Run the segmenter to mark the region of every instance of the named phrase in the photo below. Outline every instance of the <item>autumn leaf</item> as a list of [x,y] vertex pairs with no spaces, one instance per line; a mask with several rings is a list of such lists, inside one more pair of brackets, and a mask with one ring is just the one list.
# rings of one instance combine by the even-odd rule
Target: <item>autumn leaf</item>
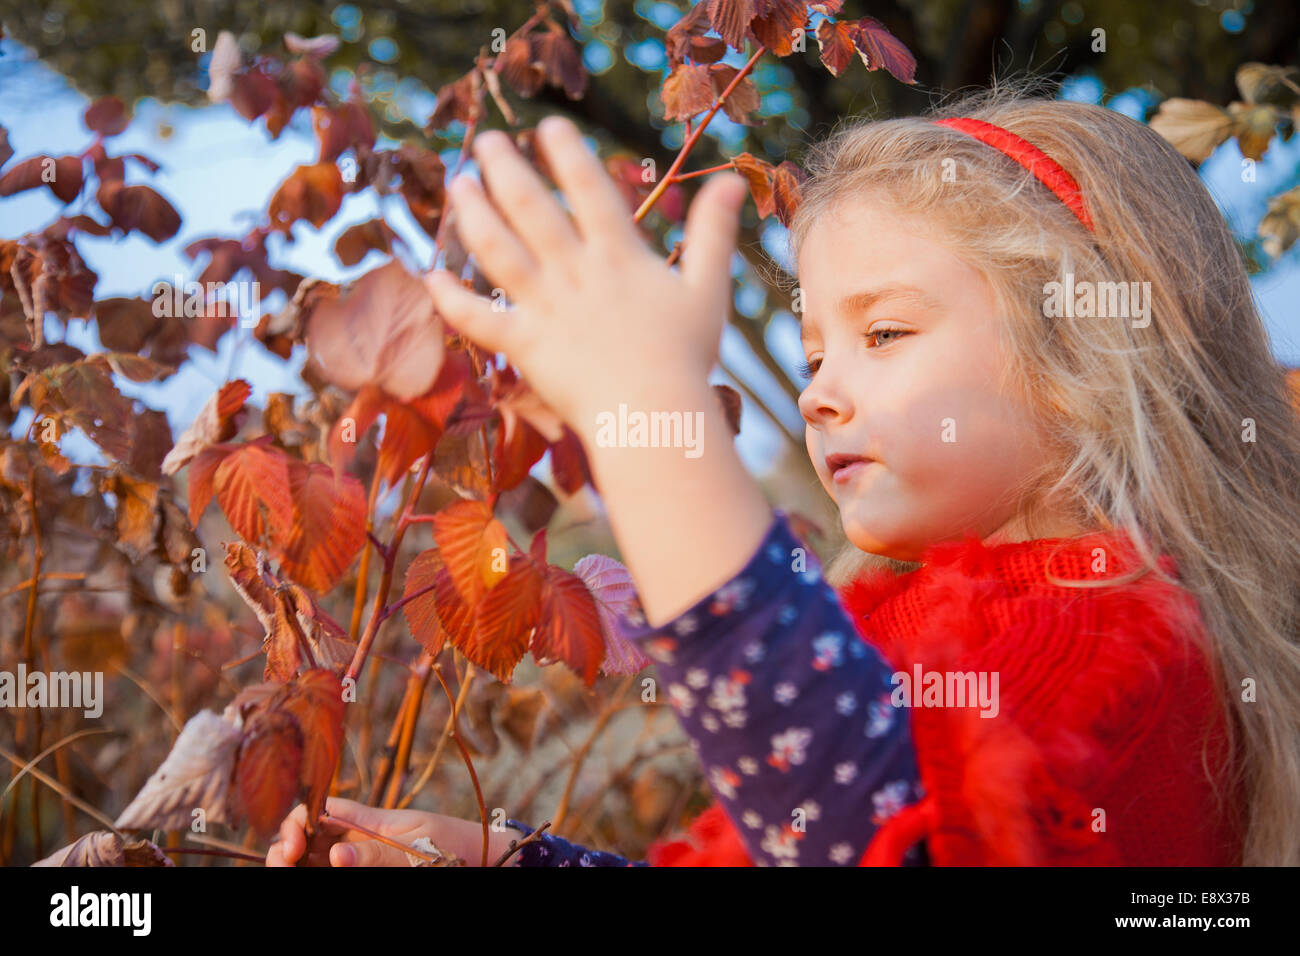
[[730,46],[738,50],[744,50],[750,23],[757,12],[758,0],[706,0],[709,18],[715,30]]
[[282,706],[295,717],[302,735],[303,747],[299,774],[300,784],[307,792],[308,819],[316,819],[324,809],[331,782],[342,747],[346,705],[340,680],[335,673],[324,669],[312,669],[299,676],[286,690]]
[[306,220],[319,229],[339,210],[345,189],[337,164],[330,162],[321,162],[313,165],[300,165],[277,189],[271,200],[268,213],[274,227],[286,233],[291,232],[291,227],[297,220]]
[[343,290],[337,299],[320,303],[312,310],[306,335],[309,351],[329,380],[342,388],[356,391],[368,383],[403,402],[427,393],[437,377],[444,358],[444,328],[425,285],[395,260],[369,272]]
[[173,237],[180,229],[182,219],[171,204],[151,187],[144,185],[127,185],[117,180],[101,181],[96,197],[100,206],[112,221],[114,226],[128,232],[133,230],[141,232],[157,244]]
[[714,91],[708,66],[689,63],[684,63],[675,68],[663,84],[660,95],[665,108],[665,118],[669,120],[686,120],[710,108],[714,98]]
[[154,843],[143,839],[124,844],[120,836],[110,831],[98,830],[87,834],[76,841],[32,865],[36,867],[128,867],[147,866],[170,867],[175,865]]
[[87,128],[103,137],[110,137],[122,133],[126,128],[128,122],[125,105],[121,99],[115,96],[107,96],[99,99],[88,106],[83,115],[83,121]]
[[[213,474],[213,488],[220,506],[232,528],[246,541],[256,545],[267,539],[280,544],[291,530],[295,516],[293,501],[290,492],[290,460],[284,452],[269,445],[269,436],[264,436],[268,441],[247,442],[224,456]],[[203,452],[205,457],[226,446],[215,446]],[[191,497],[191,515],[194,511],[194,501]]]
[[491,507],[484,502],[466,500],[454,502],[437,513],[432,523],[433,536],[452,580],[463,599],[471,605],[476,604],[483,593],[507,576],[508,538],[505,527],[494,517]]
[[264,630],[263,647],[267,656],[263,680],[281,683],[292,680],[307,663],[302,656],[302,646],[306,645],[313,665],[341,675],[345,672],[355,653],[356,646],[341,627],[320,606],[312,595],[295,584],[282,582],[269,570],[265,554],[239,542],[227,542],[224,562],[233,586],[253,611]]
[[1266,254],[1275,258],[1281,255],[1293,245],[1300,236],[1300,185],[1271,198],[1267,210],[1258,227],[1258,234],[1263,240],[1262,245]]
[[504,683],[509,683],[515,668],[526,652],[541,614],[543,576],[532,559],[524,557],[519,559],[505,576],[483,596],[477,607],[475,622],[467,640],[463,636],[457,644],[462,653],[477,665],[490,672]]
[[851,23],[853,41],[868,70],[874,71],[882,67],[899,81],[910,85],[915,83],[916,60],[907,47],[878,20],[869,15]]
[[775,212],[775,203],[772,192],[775,169],[771,164],[755,157],[747,151],[732,157],[732,164],[748,183],[750,192],[754,200],[759,218],[766,218]]
[[1233,133],[1234,121],[1227,111],[1213,104],[1197,100],[1173,97],[1163,101],[1148,122],[1149,127],[1168,140],[1181,154],[1195,162],[1203,162],[1225,140]]
[[113,824],[120,829],[161,830],[188,830],[195,819],[194,810],[202,809],[206,823],[234,823],[230,799],[235,757],[241,736],[241,722],[205,709],[188,720],[166,758]]
[[266,708],[255,710],[249,719],[239,745],[235,767],[235,783],[240,805],[254,830],[263,835],[274,832],[298,795],[300,773],[304,757],[305,736],[295,716],[285,710]]
[[587,686],[592,685],[605,655],[605,643],[595,601],[582,579],[553,565],[546,565],[541,592],[541,610],[531,648],[534,659],[542,666],[557,660],[562,661],[581,677]]
[[586,585],[594,599],[604,640],[605,652],[600,667],[602,673],[624,675],[637,673],[652,662],[632,641],[628,640],[618,626],[618,618],[639,607],[639,600],[634,584],[626,567],[619,562],[603,554],[593,553],[580,559],[574,564],[573,573]]
[[80,192],[83,184],[82,160],[74,156],[65,156],[54,158],[42,155],[31,158],[13,166],[0,178],[0,197],[6,197],[25,190],[45,186],[62,202],[71,203]]
[[[433,548],[420,553],[411,562],[406,572],[403,598],[412,598],[404,603],[402,609],[412,635],[434,658],[441,652],[447,639],[447,635],[438,618],[436,603],[436,592],[432,588],[437,584],[437,575],[445,567],[437,549]],[[430,589],[418,597],[410,597],[426,589]]]
[[368,252],[375,250],[391,254],[393,241],[398,240],[398,236],[383,219],[376,218],[352,226],[342,232],[334,244],[334,252],[340,263],[346,266],[353,266],[360,262]]
[[234,437],[247,414],[245,403],[251,392],[251,386],[246,380],[236,379],[226,383],[210,397],[189,427],[182,434],[163,461],[162,470],[164,474],[173,474],[183,467],[205,448],[225,442]]
[[329,465],[320,462],[306,463],[292,459],[288,469],[288,488],[292,512],[275,548],[286,573],[304,586],[319,593],[331,590],[365,544],[366,493],[359,480],[350,474],[338,474]]
[[751,33],[760,43],[779,57],[787,56],[794,51],[796,31],[805,27],[809,17],[806,0],[771,0],[768,12],[753,19],[750,24]]

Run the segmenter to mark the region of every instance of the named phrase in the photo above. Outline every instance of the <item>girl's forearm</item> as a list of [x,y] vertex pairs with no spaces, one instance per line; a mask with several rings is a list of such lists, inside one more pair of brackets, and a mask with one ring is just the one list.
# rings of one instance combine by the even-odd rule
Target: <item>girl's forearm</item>
[[621,435],[619,407],[590,409],[577,428],[624,561],[637,588],[648,623],[655,626],[670,621],[738,573],[759,546],[774,517],[761,489],[740,460],[721,402],[712,387],[702,380],[698,385],[660,386],[640,402],[627,401],[627,419],[636,413],[680,413],[684,424],[689,419],[694,447],[639,447],[623,439],[633,435],[630,427]]

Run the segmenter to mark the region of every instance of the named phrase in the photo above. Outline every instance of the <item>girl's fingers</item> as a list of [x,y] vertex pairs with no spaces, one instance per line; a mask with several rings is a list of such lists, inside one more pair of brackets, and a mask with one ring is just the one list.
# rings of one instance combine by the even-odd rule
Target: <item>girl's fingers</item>
[[597,156],[588,149],[577,126],[565,117],[549,116],[538,125],[538,137],[550,169],[569,204],[585,241],[618,241],[627,237],[639,237],[632,225],[626,202]]
[[464,287],[452,273],[443,269],[437,269],[425,276],[425,281],[437,310],[455,330],[472,340],[476,345],[490,352],[511,352],[510,342],[512,326],[518,319],[517,315],[507,311],[497,311],[491,302]]
[[538,268],[536,260],[507,224],[479,185],[468,177],[462,175],[453,180],[448,188],[457,212],[457,230],[466,249],[475,256],[486,275],[495,283],[517,293],[521,292]]
[[339,867],[350,866],[410,866],[410,861],[406,854],[394,847],[376,840],[364,840],[355,842],[337,844],[330,849],[330,865]]
[[505,133],[495,129],[476,135],[473,146],[474,154],[495,206],[538,260],[577,252],[578,236],[568,216],[528,161],[524,158]]
[[730,265],[739,227],[739,215],[747,189],[745,180],[737,174],[728,172],[711,177],[692,201],[684,230],[684,249],[681,268],[683,279],[699,292],[714,291],[723,283],[730,283]]

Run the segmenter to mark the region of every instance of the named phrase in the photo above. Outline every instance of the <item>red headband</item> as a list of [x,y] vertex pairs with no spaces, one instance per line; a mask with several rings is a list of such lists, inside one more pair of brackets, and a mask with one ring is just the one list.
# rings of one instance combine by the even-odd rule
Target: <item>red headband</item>
[[937,124],[955,129],[968,134],[980,141],[995,148],[1016,161],[1056,194],[1087,229],[1096,232],[1085,206],[1080,188],[1072,175],[1037,147],[1015,134],[993,124],[973,118],[951,118],[931,121]]

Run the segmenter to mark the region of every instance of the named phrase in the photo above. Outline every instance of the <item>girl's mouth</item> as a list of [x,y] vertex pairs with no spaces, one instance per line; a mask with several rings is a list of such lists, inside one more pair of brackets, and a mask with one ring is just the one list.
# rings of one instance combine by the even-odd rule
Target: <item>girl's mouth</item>
[[843,484],[849,482],[859,473],[863,471],[869,466],[876,463],[873,459],[869,459],[859,455],[836,453],[826,457],[826,463],[835,484]]
[[832,480],[838,485],[846,484],[878,462],[864,459],[859,459],[839,467],[832,473]]

